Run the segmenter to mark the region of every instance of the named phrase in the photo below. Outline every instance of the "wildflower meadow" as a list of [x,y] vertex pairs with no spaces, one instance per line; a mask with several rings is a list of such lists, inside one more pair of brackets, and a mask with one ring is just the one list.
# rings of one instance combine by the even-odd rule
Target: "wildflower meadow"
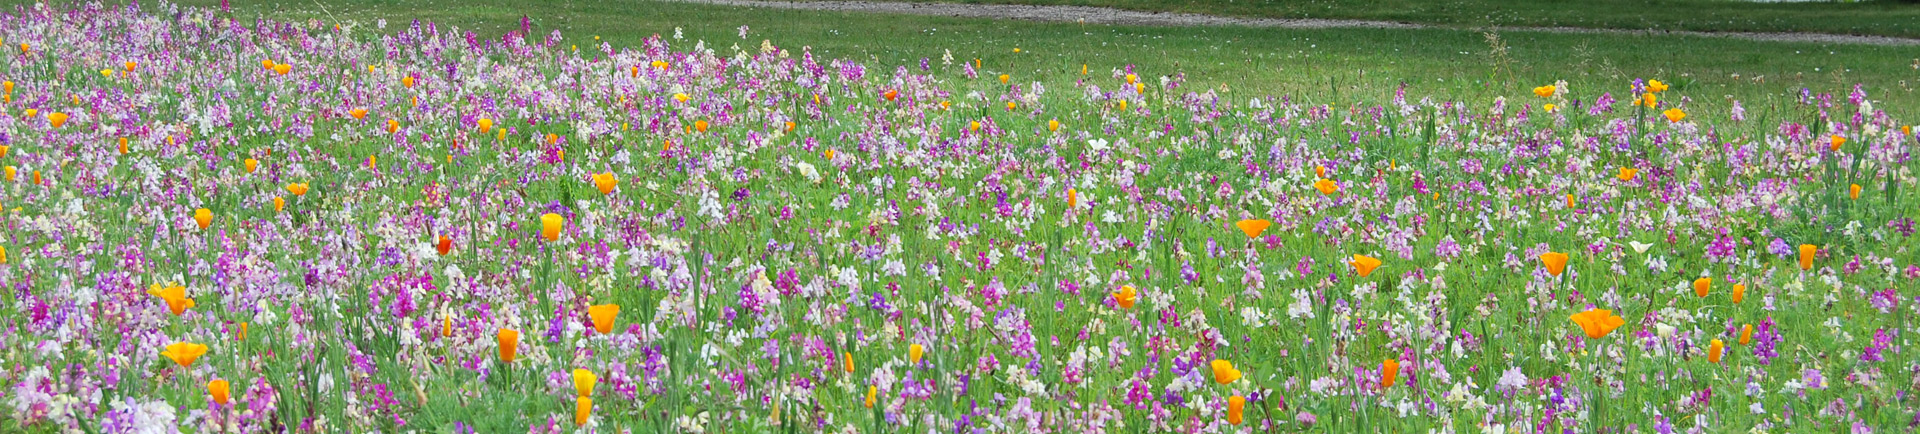
[[1765,103],[1685,88],[1678,77],[1536,82],[1531,92],[1468,98],[1423,93],[1417,84],[1366,90],[1378,103],[1236,93],[1128,64],[1051,64],[1049,77],[947,51],[902,64],[825,56],[768,38],[713,43],[664,32],[629,47],[531,24],[491,36],[425,21],[398,24],[250,17],[168,3],[25,5],[0,14],[0,166],[0,387],[0,432],[55,433],[1699,433],[1911,433],[1920,422],[1920,326],[1920,199],[1914,128],[1875,98],[1881,82],[1797,90]]

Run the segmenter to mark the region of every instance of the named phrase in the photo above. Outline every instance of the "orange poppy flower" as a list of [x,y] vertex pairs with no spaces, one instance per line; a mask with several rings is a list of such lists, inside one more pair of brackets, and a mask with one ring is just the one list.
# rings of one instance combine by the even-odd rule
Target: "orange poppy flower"
[[582,426],[586,424],[590,417],[592,408],[592,399],[588,397],[577,397],[576,404],[575,421],[577,425]]
[[926,349],[920,344],[911,344],[909,350],[909,357],[911,364],[918,365],[922,359]]
[[1210,363],[1213,372],[1215,381],[1220,384],[1228,384],[1238,380],[1243,376],[1242,372],[1234,367],[1231,362],[1226,360],[1216,359]]
[[1731,298],[1733,303],[1738,304],[1744,299],[1744,294],[1747,288],[1744,284],[1735,284],[1732,288]]
[[597,382],[597,376],[590,371],[585,369],[576,369],[572,371],[572,382],[579,397],[590,397]]
[[401,81],[404,87],[408,88],[412,88],[415,83],[415,78],[410,75],[409,76],[403,77]]
[[703,133],[707,131],[709,127],[709,123],[704,120],[697,120],[694,124],[695,130]]
[[1838,151],[1843,145],[1847,140],[1846,138],[1838,135],[1832,135],[1829,140],[1830,150],[1834,151]]
[[616,304],[602,304],[588,307],[588,314],[593,324],[595,331],[602,334],[608,334],[612,332],[615,320],[621,308]]
[[182,342],[169,344],[163,351],[161,355],[166,358],[173,361],[181,367],[187,367],[193,363],[197,358],[206,354],[208,350],[207,346],[201,344],[197,344]]
[[1669,123],[1676,123],[1682,120],[1687,116],[1686,113],[1677,108],[1670,108],[1662,113],[1663,116],[1671,122]]
[[517,349],[521,333],[516,330],[503,328],[499,330],[496,339],[501,360],[506,363],[511,363],[517,355]]
[[1753,328],[1752,324],[1745,324],[1743,328],[1739,341],[1740,345],[1747,345],[1751,343]]
[[450,315],[443,315],[443,322],[441,332],[441,337],[450,337],[452,332],[452,326],[451,319]]
[[844,364],[844,368],[845,372],[849,373],[853,372],[855,366],[850,352],[843,352]]
[[596,188],[604,194],[611,194],[618,182],[618,180],[612,172],[592,175],[592,182]]
[[541,232],[542,237],[548,241],[557,241],[565,222],[563,217],[554,213],[546,213],[541,218],[542,225]]
[[875,404],[877,393],[877,386],[870,385],[864,403],[865,407],[871,409]]
[[1077,207],[1077,190],[1070,188],[1067,193],[1067,199],[1068,205],[1070,210]]
[[1396,384],[1397,379],[1397,375],[1400,369],[1400,364],[1397,360],[1389,358],[1384,361],[1382,365],[1382,388],[1389,388]]
[[185,287],[175,284],[164,285],[156,283],[152,285],[148,291],[149,294],[160,298],[166,303],[170,312],[177,316],[183,314],[185,310],[195,306],[195,301],[185,294]]
[[1620,168],[1616,178],[1624,182],[1629,182],[1633,180],[1638,173],[1638,169],[1634,168]]
[[128,151],[128,143],[129,139],[125,137],[118,138],[119,148],[119,154],[126,154]]
[[481,118],[476,121],[479,131],[484,134],[489,132],[491,127],[493,124],[493,120],[486,118]]
[[1349,263],[1356,271],[1360,277],[1367,277],[1377,268],[1383,264],[1379,259],[1363,255],[1353,255]]
[[828,149],[823,152],[823,157],[830,162],[832,161],[836,154],[836,151],[832,149]]
[[1228,403],[1228,422],[1233,425],[1239,425],[1243,423],[1244,419],[1244,410],[1246,402],[1246,398],[1242,396],[1236,395],[1229,398]]
[[258,160],[251,158],[244,160],[244,168],[246,173],[252,173],[256,171],[258,164]]
[[888,89],[883,95],[887,101],[894,101],[898,96],[898,90]]
[[790,121],[784,123],[786,133],[787,132],[791,132],[795,127],[795,123]]
[[1138,297],[1138,293],[1136,289],[1129,285],[1123,285],[1120,290],[1110,293],[1117,305],[1124,309],[1131,309],[1135,304]]
[[1625,321],[1622,317],[1612,314],[1612,311],[1604,309],[1589,309],[1569,317],[1591,339],[1598,339],[1603,338],[1618,328],[1624,325]]
[[1862,190],[1862,186],[1858,184],[1851,184],[1849,190],[1849,195],[1850,199],[1854,200],[1858,200]]
[[1255,220],[1241,220],[1234,225],[1243,232],[1250,239],[1256,238],[1267,229],[1271,226],[1271,222],[1263,219]]
[[127,72],[131,72],[135,70],[137,66],[137,62],[133,61],[124,62],[124,67]]
[[440,256],[445,256],[449,254],[453,246],[451,238],[445,235],[442,235],[437,238],[436,249]]
[[1724,352],[1724,343],[1718,339],[1713,339],[1710,343],[1707,356],[1710,363],[1720,363]]
[[368,112],[368,110],[364,108],[349,110],[348,114],[357,120],[363,120]]
[[1712,282],[1712,278],[1708,277],[1702,277],[1692,281],[1692,286],[1697,296],[1701,297],[1705,297],[1708,295]]
[[1569,258],[1568,254],[1556,252],[1548,252],[1540,255],[1539,259],[1546,268],[1550,275],[1559,276],[1565,271]]
[[225,405],[229,403],[230,399],[230,385],[228,381],[223,379],[216,379],[207,383],[207,387],[210,396],[216,404]]
[[1818,249],[1816,246],[1809,244],[1803,244],[1798,246],[1798,259],[1799,265],[1802,270],[1810,270],[1812,266],[1813,261]]
[[274,208],[276,212],[280,212],[284,210],[285,202],[284,198],[276,196],[273,199]]
[[396,120],[390,119],[387,122],[387,132],[392,133],[397,132],[400,123]]
[[1010,78],[1010,76],[1006,74],[1002,74],[998,77],[1000,82],[1004,84],[1009,82]]
[[282,63],[274,65],[273,69],[277,75],[281,75],[283,76],[291,72],[291,65]]
[[309,191],[308,183],[290,183],[285,187],[287,191],[296,197],[303,196]]
[[209,227],[213,216],[212,216],[211,211],[205,208],[200,208],[195,210],[193,217],[200,229],[205,229]]
[[69,115],[61,112],[54,112],[46,116],[52,128],[59,128],[69,119]]
[[1324,195],[1331,195],[1339,191],[1339,186],[1337,182],[1329,179],[1320,179],[1313,184],[1313,187]]
[[1048,128],[1050,132],[1057,132],[1060,126],[1060,122],[1056,119],[1052,119],[1054,120],[1049,120],[1048,124]]

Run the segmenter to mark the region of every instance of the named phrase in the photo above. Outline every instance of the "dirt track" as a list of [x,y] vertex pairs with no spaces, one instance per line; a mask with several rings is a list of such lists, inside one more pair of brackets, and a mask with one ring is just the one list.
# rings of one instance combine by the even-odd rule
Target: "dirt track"
[[[739,0],[661,0],[663,1],[774,9],[885,13],[1061,22],[1079,22],[1095,24],[1155,26],[1227,26],[1312,29],[1319,28],[1377,28],[1410,29],[1450,27],[1372,20],[1242,18],[1196,14],[1147,12],[1098,7],[931,3],[850,0],[792,1]],[[1729,38],[1764,41],[1903,46],[1920,46],[1920,39],[1811,33],[1731,32],[1664,31],[1574,28],[1567,27],[1500,28],[1504,31],[1538,31],[1543,32],[1633,35],[1670,35]]]

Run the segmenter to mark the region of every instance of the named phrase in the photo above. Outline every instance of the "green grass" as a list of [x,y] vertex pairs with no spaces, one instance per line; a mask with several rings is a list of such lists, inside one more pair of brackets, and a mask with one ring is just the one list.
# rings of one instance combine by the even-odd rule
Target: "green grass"
[[[1843,94],[1859,82],[1896,117],[1911,117],[1920,105],[1920,53],[1901,47],[1764,42],[1698,37],[1571,34],[1521,31],[1499,33],[1506,55],[1496,55],[1485,34],[1469,30],[1285,29],[1130,27],[918,16],[752,9],[627,0],[558,2],[530,7],[506,0],[445,1],[346,1],[236,6],[235,15],[357,20],[369,31],[377,19],[388,19],[388,32],[403,28],[413,18],[454,26],[491,38],[519,26],[522,15],[532,18],[537,36],[561,29],[569,43],[589,45],[596,35],[616,47],[630,47],[655,34],[671,37],[679,28],[688,41],[701,40],[719,52],[735,44],[751,49],[764,40],[793,51],[810,46],[818,57],[860,59],[876,71],[891,71],[894,66],[916,67],[926,57],[937,69],[949,49],[956,63],[981,58],[984,74],[1012,74],[1015,80],[1069,80],[1083,63],[1097,76],[1132,63],[1144,78],[1185,73],[1192,85],[1222,88],[1231,100],[1273,94],[1340,103],[1384,102],[1402,82],[1412,98],[1427,96],[1488,105],[1495,97],[1521,98],[1533,87],[1565,79],[1577,94],[1589,98],[1605,91],[1623,100],[1633,78],[1659,79],[1673,84],[1680,95],[1692,95],[1697,115],[1723,119],[1730,100],[1739,100],[1752,113],[1761,114],[1796,98],[1801,88]],[[216,0],[188,0],[183,4],[218,6]],[[746,40],[737,35],[742,25],[750,27]]]
[[1093,6],[1145,11],[1178,12],[1264,18],[1305,18],[1378,20],[1462,27],[1570,27],[1669,31],[1748,32],[1804,32],[1907,37],[1920,37],[1920,3],[1891,1],[1766,3],[1732,0],[1468,0],[1431,1],[1413,0],[1355,1],[1190,0],[930,0],[935,2]]

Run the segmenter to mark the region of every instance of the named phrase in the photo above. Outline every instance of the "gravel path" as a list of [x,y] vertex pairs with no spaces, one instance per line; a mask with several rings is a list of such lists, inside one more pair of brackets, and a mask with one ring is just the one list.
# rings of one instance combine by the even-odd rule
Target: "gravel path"
[[[1059,22],[1080,22],[1096,24],[1153,26],[1227,26],[1306,29],[1331,28],[1371,28],[1394,29],[1450,28],[1454,27],[1368,20],[1242,18],[1183,13],[1144,12],[1102,7],[899,2],[854,0],[809,0],[787,1],[747,0],[661,0],[663,1],[760,8],[848,12],[888,13],[977,18],[1012,19]],[[1920,46],[1920,39],[1890,37],[1808,33],[1668,31],[1574,28],[1569,27],[1521,27],[1502,30],[1625,35],[1670,35],[1729,38],[1760,41],[1766,41],[1903,46]]]

